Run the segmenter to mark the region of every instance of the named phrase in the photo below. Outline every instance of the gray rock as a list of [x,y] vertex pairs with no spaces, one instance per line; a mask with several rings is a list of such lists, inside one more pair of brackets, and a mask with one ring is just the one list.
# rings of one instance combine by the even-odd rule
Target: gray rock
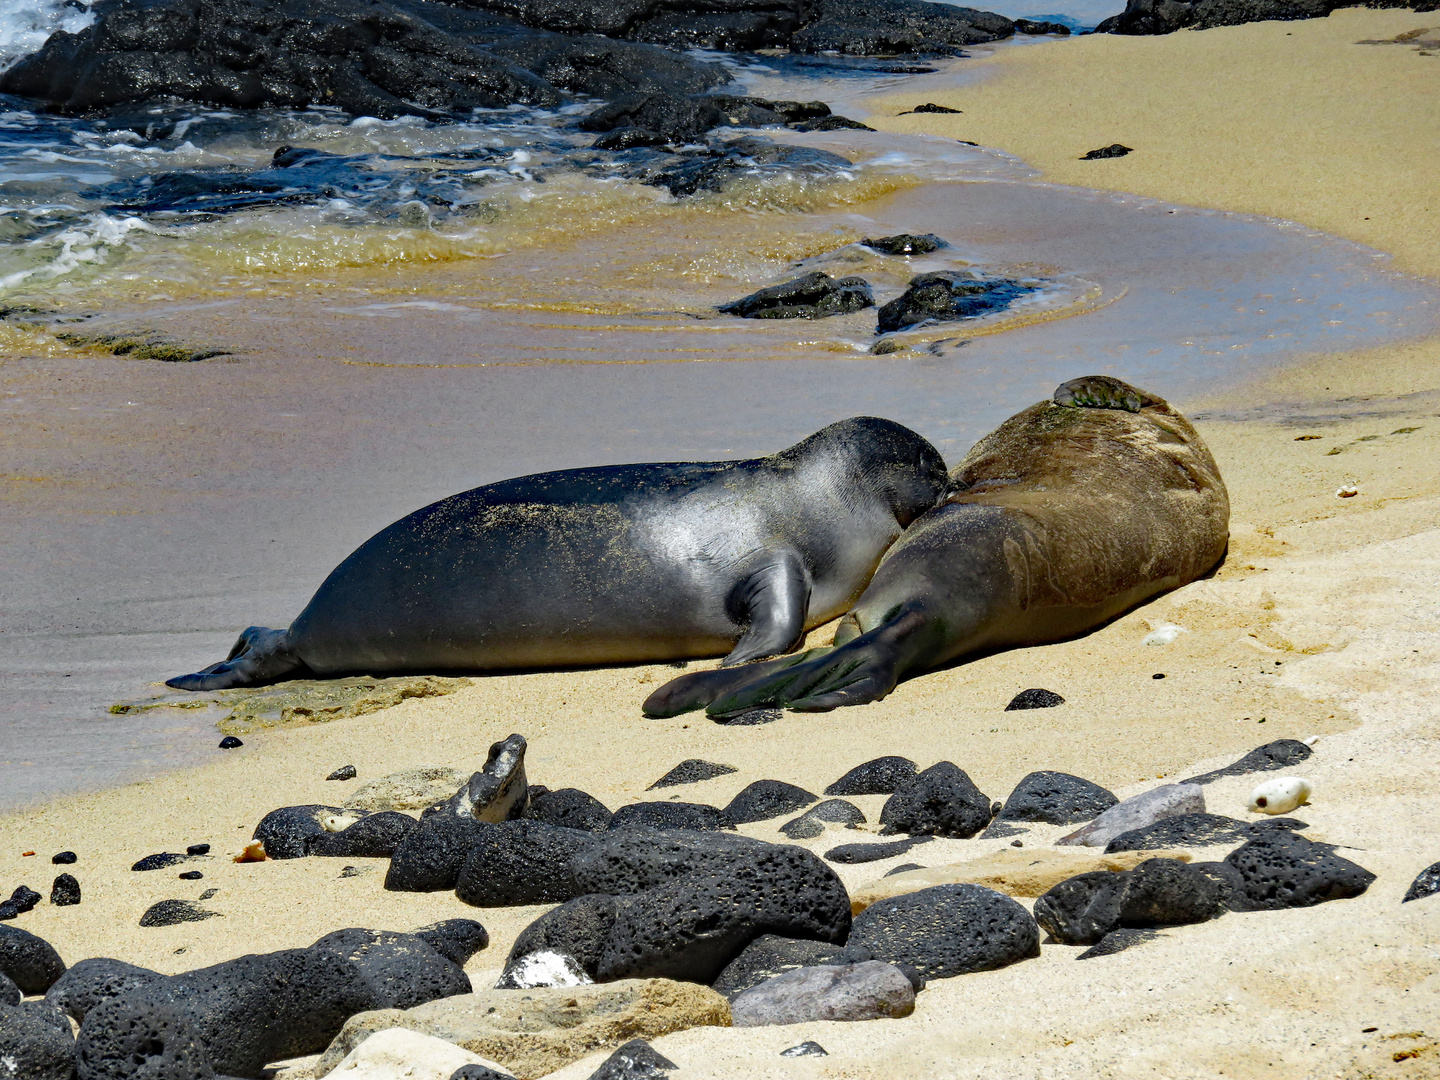
[[647,790],[651,790],[694,783],[737,772],[737,768],[733,766],[705,761],[701,759],[687,759],[672,769],[650,786]]
[[771,934],[765,934],[751,942],[721,973],[713,984],[713,989],[731,999],[785,972],[829,963],[841,951],[839,946],[825,942],[787,938]]
[[917,845],[931,841],[934,837],[926,836],[917,836],[886,843],[856,843],[840,845],[827,851],[824,856],[829,861],[844,864],[859,864],[886,859],[905,854]]
[[88,1012],[102,1002],[145,984],[166,977],[157,972],[111,958],[92,958],[78,962],[57,979],[46,992],[45,1000],[78,1022],[82,1022]]
[[1313,752],[1311,747],[1297,740],[1283,739],[1266,744],[1251,751],[1232,764],[1186,780],[1182,783],[1204,785],[1222,777],[1243,775],[1251,773],[1280,770],[1307,760]]
[[356,809],[370,812],[423,810],[448,800],[467,784],[470,774],[447,766],[422,766],[389,774],[368,782],[355,789],[345,803],[346,809]]
[[418,828],[407,835],[394,849],[383,887],[390,891],[432,892],[454,889],[470,850],[493,825],[443,812],[423,817]]
[[168,899],[153,904],[143,913],[139,921],[139,926],[150,928],[177,925],[184,922],[197,922],[220,916],[220,913],[200,908],[197,903],[186,899]]
[[914,1011],[915,991],[906,975],[892,965],[878,961],[867,961],[852,965],[803,967],[775,976],[731,1000],[732,1020],[735,1027],[752,1027],[826,1020],[835,1021],[857,1021],[908,1016]]
[[512,734],[504,740],[491,745],[486,762],[481,771],[474,774],[465,786],[455,793],[446,805],[448,811],[462,817],[472,817],[477,820],[492,823],[523,817],[528,807],[529,794],[524,762],[527,744],[520,734]]
[[809,839],[820,835],[824,832],[827,825],[839,825],[853,829],[867,820],[862,811],[852,803],[842,799],[829,799],[812,806],[806,813],[781,826],[779,831],[791,839]]
[[1245,897],[1257,911],[1311,906],[1331,900],[1351,898],[1363,894],[1376,876],[1362,867],[1335,854],[1329,845],[1315,843],[1287,830],[1273,830],[1248,842],[1227,856],[1225,861],[1239,872]]
[[720,312],[744,318],[758,319],[821,318],[858,311],[874,305],[871,288],[863,278],[853,276],[836,279],[817,271],[778,285],[765,288],[719,308]]
[[559,827],[532,820],[499,822],[483,832],[471,848],[456,882],[456,897],[465,903],[482,907],[497,907],[560,902],[572,899],[581,894],[569,865],[575,857],[603,842],[594,832]]
[[825,789],[824,794],[836,796],[851,796],[873,794],[893,794],[901,785],[916,779],[917,765],[907,758],[896,756],[887,756],[871,760],[855,767]]
[[1122,801],[1104,812],[1082,828],[1056,841],[1060,845],[1103,847],[1120,834],[1144,827],[1163,819],[1188,814],[1202,813],[1206,810],[1203,789],[1192,784],[1167,784]]
[[898,965],[908,965],[927,978],[944,978],[971,972],[995,969],[1039,955],[1039,936],[1035,921],[1017,901],[992,890],[969,884],[939,886],[878,901],[855,918],[846,950],[864,949],[876,959]]
[[75,1068],[75,1044],[66,1021],[63,1033],[48,1019],[21,1007],[0,1008],[0,1075],[28,1080],[72,1080]]
[[819,1044],[811,1039],[781,1051],[779,1056],[785,1057],[828,1056],[828,1052]]
[[714,831],[734,829],[734,824],[722,810],[714,806],[682,802],[641,802],[624,806],[615,811],[610,824],[610,830],[618,830],[640,828],[669,830],[673,829]]
[[1428,867],[1420,872],[1408,888],[1403,898],[1402,903],[1421,899],[1434,894],[1440,891],[1440,861]]
[[913,835],[934,835],[968,840],[984,829],[993,816],[991,800],[978,789],[964,771],[950,762],[939,762],[897,789],[883,807],[879,818],[883,833],[903,832]]
[[1174,859],[1152,859],[1140,864],[1134,871],[1097,871],[1078,875],[1058,884],[1036,900],[1033,913],[1039,925],[1061,943],[1094,945],[1117,928],[1146,928],[1204,922],[1225,912],[1225,892],[1213,877]]
[[1022,779],[1007,799],[996,819],[1001,822],[1020,821],[1066,825],[1089,821],[1117,804],[1119,800],[1113,793],[1085,779],[1061,772],[1037,771],[1029,774]]
[[635,1039],[621,1046],[592,1074],[589,1080],[662,1080],[669,1073],[678,1068],[676,1064],[657,1052],[644,1039]]
[[566,828],[598,832],[608,829],[613,816],[610,810],[596,798],[576,788],[564,788],[535,795],[536,788],[532,786],[532,794],[527,818]]
[[1275,829],[1296,830],[1308,828],[1308,824],[1292,818],[1275,818],[1251,822],[1205,813],[1198,813],[1166,818],[1147,826],[1120,834],[1106,845],[1106,853],[1136,850],[1154,850],[1176,847],[1191,847],[1236,844]]
[[41,995],[66,971],[66,965],[54,948],[42,938],[16,927],[0,926],[0,972],[7,976],[26,996]]
[[724,809],[725,816],[735,824],[740,824],[771,819],[797,810],[816,802],[818,797],[798,786],[775,780],[758,780],[748,785],[738,793]]
[[78,880],[72,875],[67,873],[58,875],[54,880],[50,900],[51,904],[55,906],[73,906],[81,903],[82,896]]

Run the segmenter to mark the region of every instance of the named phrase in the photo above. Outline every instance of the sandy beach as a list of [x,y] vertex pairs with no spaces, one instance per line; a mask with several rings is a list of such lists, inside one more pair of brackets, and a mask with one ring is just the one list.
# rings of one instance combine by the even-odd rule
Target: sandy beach
[[[645,788],[684,758],[736,766],[737,773],[664,793],[720,806],[754,779],[781,779],[817,793],[852,766],[885,753],[957,764],[996,800],[1032,769],[1074,772],[1126,796],[1221,765],[1272,739],[1318,737],[1312,759],[1293,771],[1315,783],[1309,833],[1378,875],[1365,896],[1302,910],[1247,914],[1175,929],[1126,953],[1079,962],[1076,948],[1047,944],[1040,959],[930,984],[907,1020],[732,1030],[700,1027],[655,1041],[685,1077],[1252,1078],[1440,1077],[1440,899],[1399,904],[1414,875],[1440,858],[1440,696],[1440,472],[1440,338],[1356,354],[1320,356],[1213,400],[1179,401],[1211,446],[1232,495],[1231,552],[1219,571],[1078,640],[989,657],[906,682],[881,704],[733,729],[696,717],[644,720],[637,704],[675,670],[663,666],[478,678],[465,690],[352,719],[257,732],[209,764],[118,789],[65,798],[0,818],[0,882],[48,891],[54,851],[75,850],[85,901],[78,907],[41,906],[15,923],[51,941],[67,961],[106,955],[172,973],[251,952],[302,946],[341,926],[405,930],[448,917],[479,917],[492,942],[466,966],[476,987],[492,986],[514,938],[543,908],[469,909],[452,895],[383,892],[384,860],[230,861],[264,813],[282,805],[341,802],[358,783],[419,764],[478,769],[491,742],[517,731],[528,739],[531,781],[590,791],[612,808],[653,797]],[[1222,211],[1267,214],[1375,247],[1406,272],[1440,280],[1440,60],[1405,42],[1369,44],[1440,25],[1440,15],[1352,9],[1321,19],[1138,38],[1096,36],[1001,50],[984,79],[941,96],[897,95],[873,102],[872,126],[968,139],[1019,156],[1057,184],[1096,187]],[[837,869],[853,892],[904,860],[939,866],[1009,849],[1009,840],[936,840],[909,857]],[[144,930],[136,922],[150,904],[211,889],[218,919]],[[140,856],[209,842],[203,882],[128,869]],[[1208,786],[1209,812],[1243,818],[1253,777]],[[1005,713],[1004,704],[1025,687],[1046,687],[1067,698],[1061,708]],[[1117,141],[1135,150],[1124,158],[1080,162],[1082,153]],[[1170,646],[1140,644],[1161,621],[1186,628]],[[829,1057],[782,1059],[779,1050],[815,1038]],[[926,100],[962,110],[958,115],[896,115]],[[818,852],[865,835],[834,831],[805,844]],[[584,1080],[604,1057],[596,1054],[553,1075]],[[745,834],[778,841],[780,819],[740,827]],[[1023,842],[1044,845],[1064,830],[1040,826]],[[884,797],[855,799],[873,824]],[[356,765],[357,781],[323,780],[344,764]],[[278,1075],[308,1078],[311,1062],[294,1062]],[[347,863],[369,871],[341,879]]]

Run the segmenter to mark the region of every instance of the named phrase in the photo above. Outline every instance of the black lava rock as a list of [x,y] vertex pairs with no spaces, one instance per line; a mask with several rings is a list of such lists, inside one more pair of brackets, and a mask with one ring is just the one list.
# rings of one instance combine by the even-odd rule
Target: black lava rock
[[1161,935],[1157,929],[1133,928],[1119,928],[1109,932],[1097,943],[1078,955],[1077,960],[1089,959],[1114,954],[1155,939]]
[[830,943],[781,937],[773,934],[767,934],[753,940],[721,973],[712,985],[715,990],[732,1000],[738,995],[768,979],[793,969],[830,963],[840,951],[840,947]]
[[183,872],[176,876],[181,880],[199,880],[203,879],[204,874],[200,871],[190,871],[186,872]]
[[220,749],[225,750],[239,748],[244,745],[241,739],[234,736],[227,736],[222,739],[218,745]]
[[193,901],[181,899],[168,899],[156,903],[144,912],[139,921],[140,926],[149,928],[176,925],[185,922],[203,921],[215,917],[219,917],[219,913],[202,909]]
[[1061,772],[1037,771],[1025,776],[1008,797],[996,820],[1034,822],[1064,825],[1089,821],[1118,803],[1118,798],[1108,790],[1082,778]]
[[157,972],[111,958],[91,958],[79,962],[62,974],[46,991],[45,1000],[78,1022],[83,1021],[88,1012],[102,1002],[143,985],[166,977]]
[[131,870],[141,872],[167,868],[188,861],[190,856],[178,853],[164,852],[146,856],[132,865]]
[[530,804],[526,815],[531,819],[566,828],[598,832],[608,829],[613,816],[610,810],[596,798],[576,788],[564,788],[535,795],[536,786],[532,786]]
[[27,913],[35,908],[42,898],[41,894],[21,884],[13,892],[7,903],[18,914]]
[[186,854],[190,856],[203,856],[208,855],[211,849],[211,845],[207,843],[192,844],[186,848]]
[[650,786],[647,790],[651,790],[694,783],[737,772],[737,768],[733,766],[705,761],[701,759],[687,759],[672,769]]
[[[809,132],[843,130],[860,130],[871,131],[876,130],[861,122],[839,115],[830,115],[825,117],[794,125],[794,130],[802,132]],[[845,281],[859,280],[846,278]]]
[[976,885],[958,884],[938,886],[876,902],[855,918],[846,950],[866,949],[877,960],[911,967],[927,978],[941,978],[1002,967],[1040,954],[1039,935],[1034,919],[1014,899]]
[[851,796],[874,794],[892,794],[902,785],[916,779],[917,765],[906,757],[888,756],[874,759],[853,768],[825,789],[824,795]]
[[855,56],[889,56],[920,53],[954,53],[957,47],[981,43],[1012,35],[1014,26],[1010,19],[987,12],[918,0],[886,0],[880,3],[868,3],[863,0],[823,0],[815,6],[811,21],[789,38],[792,51],[807,53],[838,52]]
[[[878,238],[866,238],[861,241],[862,245],[887,255],[898,256],[906,256],[929,253],[949,246],[946,242],[934,234],[897,234]],[[949,109],[933,105],[921,105],[912,112],[959,112],[959,110]]]
[[326,776],[326,781],[343,781],[353,779],[357,776],[357,768],[353,765],[346,765],[336,769]]
[[588,132],[605,133],[623,130],[643,131],[654,137],[657,142],[690,142],[724,121],[723,113],[711,102],[703,98],[682,97],[671,93],[658,92],[628,96],[602,106],[579,123],[580,129]]
[[307,855],[354,858],[390,858],[401,842],[419,827],[417,819],[393,810],[368,815],[338,832],[324,832],[306,837],[305,847]]
[[926,835],[922,835],[886,843],[855,843],[840,845],[826,852],[824,857],[829,861],[845,864],[861,864],[895,857],[906,853],[918,844],[929,842],[933,837]]
[[588,1080],[662,1080],[670,1072],[674,1071],[678,1066],[655,1050],[644,1039],[635,1039],[624,1044],[612,1053],[591,1076]]
[[485,832],[471,848],[457,880],[456,895],[462,902],[475,906],[493,907],[562,902],[581,895],[569,866],[575,856],[598,845],[601,841],[593,832],[564,828],[532,820],[501,822]]
[[[1205,29],[1266,20],[1287,20],[1324,17],[1336,8],[1345,5],[1335,0],[1185,0],[1129,0],[1124,12],[1101,22],[1095,32],[1140,35],[1167,34],[1183,28]],[[1434,10],[1433,0],[1411,0],[1406,4],[1378,3],[1374,6],[1408,6],[1418,11]]]
[[1061,695],[1043,688],[1031,688],[1017,693],[1006,706],[1004,711],[1030,710],[1055,707],[1064,704],[1065,700]]
[[993,817],[991,800],[976,787],[965,772],[950,762],[940,762],[921,773],[913,780],[898,788],[883,807],[879,818],[883,833],[905,832],[914,835],[935,835],[968,840],[982,830]]
[[1307,760],[1313,752],[1311,747],[1297,740],[1282,739],[1258,747],[1230,765],[1181,782],[1202,785],[1222,777],[1244,775],[1251,773],[1280,770]]
[[867,820],[862,811],[852,803],[842,799],[828,799],[813,806],[803,815],[781,826],[780,831],[791,839],[807,839],[822,835],[827,824],[837,824],[853,829]]
[[1163,819],[1150,825],[1121,834],[1110,841],[1105,850],[1109,853],[1125,851],[1235,844],[1275,830],[1300,830],[1308,827],[1307,823],[1291,818],[1275,818],[1251,822],[1205,813],[1195,813]]
[[1133,149],[1118,143],[1114,143],[1107,146],[1089,151],[1081,157],[1081,160],[1092,160],[1116,158],[1128,155]]
[[878,332],[885,333],[908,328],[929,322],[945,322],[974,318],[1006,309],[1018,298],[1034,291],[1034,287],[1006,279],[986,279],[961,271],[940,271],[915,276],[905,293],[879,308]]
[[451,1074],[449,1080],[516,1080],[515,1076],[478,1064],[468,1064],[461,1067]]
[[636,828],[700,830],[709,831],[734,829],[734,824],[721,809],[709,805],[680,802],[642,802],[624,806],[614,812],[609,828],[613,831]]
[[1036,921],[1056,939],[1062,943],[1094,945],[1118,927],[1143,928],[1203,922],[1224,913],[1226,893],[1212,876],[1174,859],[1152,859],[1127,872],[1096,871],[1079,875],[1062,882],[1037,899],[1034,908]]
[[52,864],[57,865],[74,865],[78,860],[78,856],[72,851],[63,851],[52,856]]
[[413,936],[423,941],[439,954],[453,963],[462,967],[472,956],[488,947],[489,940],[488,933],[482,923],[469,919],[448,919],[413,931]]
[[75,1068],[75,1043],[66,1021],[63,1032],[47,1018],[24,1008],[16,1007],[0,1011],[0,1069],[5,1069],[8,1076],[32,1080],[72,1080]]
[[81,901],[81,891],[78,881],[74,876],[67,873],[58,875],[54,880],[50,899],[51,904],[55,906],[71,906],[78,905]]
[[322,1051],[354,1012],[385,1008],[405,1008],[471,990],[462,969],[417,936],[354,928],[330,933],[308,948],[244,956],[214,966],[150,982],[102,1002],[85,1015],[77,1045],[81,1076],[134,1076],[133,1067],[119,1064],[137,1055],[161,1058],[149,1076],[197,1078],[210,1076],[200,1065],[229,1076],[259,1077],[268,1063]]
[[1408,888],[1401,903],[1421,899],[1434,894],[1440,891],[1440,863],[1435,863],[1420,872]]
[[757,127],[782,124],[797,124],[831,115],[828,105],[819,101],[804,102],[782,101],[746,96],[712,95],[707,100],[719,109],[728,123],[736,126]]
[[1066,24],[1048,21],[1038,21],[1026,19],[1016,19],[1015,24],[1015,32],[1023,34],[1037,36],[1043,35],[1070,36],[1071,30]]
[[470,849],[477,843],[484,832],[494,826],[468,817],[442,811],[422,818],[419,827],[407,835],[394,849],[383,887],[391,891],[434,892],[454,889]]
[[723,812],[732,823],[739,824],[772,819],[797,810],[816,802],[818,797],[798,786],[775,780],[758,780],[748,785],[732,799]]
[[[961,114],[962,110],[944,106],[934,103],[924,103],[909,111],[910,113],[929,114]],[[1017,29],[1020,23],[1017,22]]]
[[572,864],[578,886],[587,893],[552,911],[523,933],[511,955],[510,966],[543,944],[573,958],[597,981],[657,977],[709,983],[753,940],[764,933],[841,943],[850,929],[849,895],[831,869],[805,849],[713,834],[676,832],[646,834],[639,831],[613,835],[604,845],[578,857]]
[[[806,147],[779,144],[760,136],[746,136],[732,139],[713,139],[705,146],[673,152],[646,151],[629,154],[614,164],[619,167],[606,175],[621,175],[648,185],[664,188],[677,198],[693,195],[703,191],[721,192],[740,179],[753,177],[758,174],[787,172],[809,177],[830,177],[852,167],[853,163],[837,154]],[[751,710],[755,712],[767,712],[776,710]]]
[[265,815],[255,829],[251,839],[263,841],[267,856],[273,859],[287,859],[305,857],[309,852],[309,843],[327,832],[321,822],[322,817],[333,815],[345,816],[348,812],[342,808],[315,804],[277,808]]
[[819,318],[848,313],[873,306],[874,302],[870,286],[863,278],[851,277],[835,279],[822,272],[814,272],[796,279],[760,290],[719,308],[720,312],[744,318],[760,319]]
[[15,1007],[21,1003],[22,995],[20,991],[6,974],[0,971],[0,1006],[7,1007]]
[[1229,854],[1224,861],[1234,867],[1241,876],[1245,898],[1259,911],[1311,906],[1331,900],[1350,898],[1363,894],[1376,876],[1362,867],[1335,854],[1329,845],[1314,843],[1288,830],[1276,829],[1255,838]]
[[42,995],[65,972],[66,966],[54,948],[42,938],[16,927],[0,926],[0,970],[27,996]]

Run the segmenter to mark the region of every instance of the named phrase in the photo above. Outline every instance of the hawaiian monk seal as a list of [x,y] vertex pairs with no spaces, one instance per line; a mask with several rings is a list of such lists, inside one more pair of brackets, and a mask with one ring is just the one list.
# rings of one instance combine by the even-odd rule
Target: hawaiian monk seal
[[288,677],[553,667],[724,655],[729,665],[786,651],[809,629],[845,611],[866,585],[881,555],[908,524],[943,498],[948,483],[943,458],[923,437],[889,420],[862,417],[843,420],[770,457],[741,461],[621,465],[537,474],[478,487],[418,510],[372,537],[335,569],[288,630],[250,627],[221,664],[167,681],[174,688],[206,691],[271,682]]
[[1187,420],[1164,401],[1106,375],[1065,382],[1048,401],[1028,407],[981,440],[952,474],[952,492],[941,504],[918,519],[886,554],[871,583],[837,629],[832,646],[743,668],[693,673],[665,684],[643,704],[647,716],[670,716],[704,706],[717,718],[765,705],[817,712],[882,699],[908,673],[925,671],[977,651],[1056,641],[1093,629],[1147,599],[1206,574],[1222,557],[1228,542],[1229,498],[1209,450]]

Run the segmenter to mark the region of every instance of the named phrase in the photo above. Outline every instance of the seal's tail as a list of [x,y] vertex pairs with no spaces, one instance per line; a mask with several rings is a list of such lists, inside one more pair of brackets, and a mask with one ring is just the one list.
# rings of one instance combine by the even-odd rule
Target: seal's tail
[[210,666],[197,673],[179,676],[166,681],[166,685],[176,689],[192,691],[212,691],[269,684],[305,672],[305,664],[289,646],[287,640],[288,631],[261,627],[250,627],[241,634],[225,661]]

